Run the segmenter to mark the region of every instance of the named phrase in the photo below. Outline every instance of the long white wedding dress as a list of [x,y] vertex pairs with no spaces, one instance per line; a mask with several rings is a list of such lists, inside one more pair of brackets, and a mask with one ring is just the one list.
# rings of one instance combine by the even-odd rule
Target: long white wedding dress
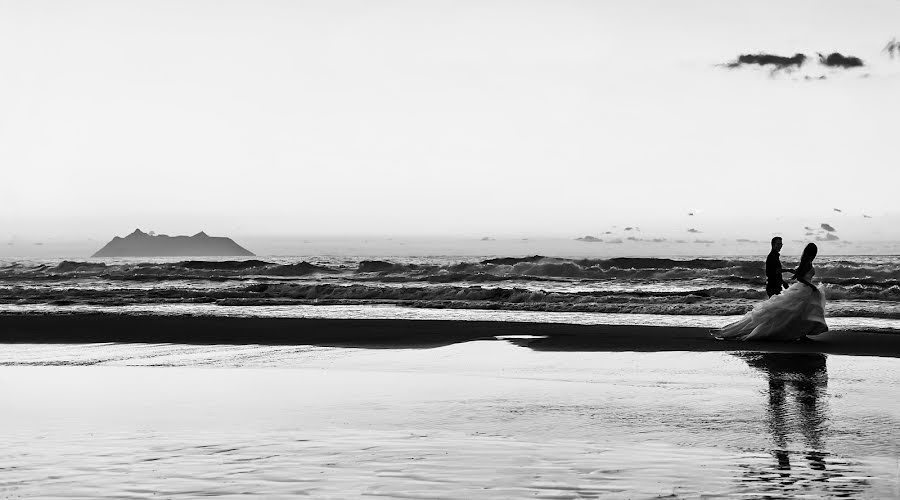
[[[825,298],[822,292],[798,281],[782,292],[757,305],[741,319],[724,327],[710,332],[718,339],[748,340],[797,340],[806,336],[815,335],[828,331],[828,327],[825,321]],[[809,283],[815,273],[812,268],[803,278]]]

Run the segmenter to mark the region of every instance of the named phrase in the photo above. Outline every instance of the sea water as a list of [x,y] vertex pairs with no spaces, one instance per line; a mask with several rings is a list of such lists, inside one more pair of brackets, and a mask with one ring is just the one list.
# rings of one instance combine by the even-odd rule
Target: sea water
[[316,498],[555,498],[888,498],[900,495],[899,405],[893,395],[900,378],[900,360],[812,354],[785,354],[552,352],[528,349],[528,339],[469,342],[432,349],[360,349],[305,346],[71,345],[5,345],[0,370],[0,438],[0,495],[12,498],[191,498],[200,496],[285,498],[300,495]]
[[[384,317],[442,319],[482,319],[486,310],[495,319],[546,322],[660,324],[688,326],[721,326],[765,298],[764,262],[756,257],[696,257],[579,259],[538,256],[525,257],[407,256],[353,257],[351,256],[267,256],[236,260],[222,258],[190,260],[173,258],[61,260],[9,259],[0,261],[0,312],[93,312],[139,314],[204,314],[234,316],[328,317]],[[871,330],[900,330],[900,256],[824,256],[817,259],[815,280],[827,297],[827,315],[832,328]],[[784,259],[786,269],[797,263]]]

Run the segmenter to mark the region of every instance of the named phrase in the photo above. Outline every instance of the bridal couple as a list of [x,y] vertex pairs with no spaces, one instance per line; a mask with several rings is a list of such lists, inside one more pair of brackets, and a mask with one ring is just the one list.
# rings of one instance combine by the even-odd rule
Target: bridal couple
[[[812,263],[817,253],[817,246],[810,242],[803,251],[799,266],[794,270],[783,270],[780,262],[781,238],[776,237],[771,240],[772,250],[766,261],[766,270],[767,282],[766,291],[769,298],[756,306],[740,320],[712,332],[717,339],[752,340],[802,340],[808,337],[828,331],[824,316],[825,299],[823,294],[811,281],[815,273]],[[784,272],[791,272],[796,282],[790,285],[783,278]]]

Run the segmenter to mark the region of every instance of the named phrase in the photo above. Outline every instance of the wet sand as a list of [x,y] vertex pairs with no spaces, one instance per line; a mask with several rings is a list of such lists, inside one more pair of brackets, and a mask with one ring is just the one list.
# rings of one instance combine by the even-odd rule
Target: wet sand
[[711,337],[706,328],[664,327],[624,325],[580,325],[507,322],[365,319],[253,318],[195,316],[140,316],[89,314],[57,315],[12,315],[0,315],[0,343],[87,343],[110,342],[139,343],[310,345],[382,348],[418,348],[442,346],[479,339],[527,335],[541,338],[520,341],[535,350],[556,351],[626,351],[649,352],[680,351],[702,352],[747,350],[768,352],[840,354],[866,356],[900,357],[900,334],[845,331],[830,331],[806,342],[748,342],[720,341]]
[[0,315],[0,443],[0,496],[18,498],[194,498],[201,495],[336,498],[554,498],[811,497],[886,498],[900,495],[898,476],[900,402],[891,396],[900,382],[897,335],[833,331],[812,342],[773,343],[716,341],[700,328],[452,321],[295,319],[84,315]]
[[46,359],[92,366],[0,366],[0,439],[0,496],[19,498],[194,498],[201,495],[336,498],[586,498],[809,497],[888,498],[900,494],[896,466],[900,445],[895,429],[900,425],[900,403],[889,397],[900,380],[900,360],[786,353],[618,352],[557,352],[529,350],[510,341],[472,341],[430,349],[365,349],[328,347],[106,344],[8,344],[12,358]]

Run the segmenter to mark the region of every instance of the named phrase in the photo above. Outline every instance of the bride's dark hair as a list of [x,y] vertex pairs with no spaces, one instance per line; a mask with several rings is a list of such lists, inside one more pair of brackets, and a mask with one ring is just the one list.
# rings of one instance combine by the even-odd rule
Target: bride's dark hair
[[794,278],[798,279],[804,276],[812,267],[812,262],[817,254],[817,245],[810,243],[804,248],[801,258],[800,264],[794,274]]

